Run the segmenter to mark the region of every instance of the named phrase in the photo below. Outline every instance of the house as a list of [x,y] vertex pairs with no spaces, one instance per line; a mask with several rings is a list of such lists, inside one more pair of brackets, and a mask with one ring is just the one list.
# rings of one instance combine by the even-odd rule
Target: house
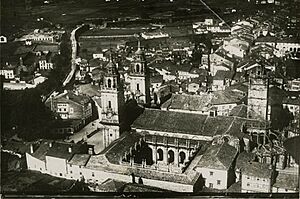
[[237,37],[236,37],[224,41],[223,45],[223,49],[229,53],[230,54],[236,56],[240,58],[244,58],[246,56],[248,49],[250,45],[248,42],[244,40]]
[[234,166],[234,162],[238,153],[237,149],[227,144],[229,143],[224,142],[223,144],[219,145],[213,145],[207,149],[196,166],[195,170],[202,174],[205,181],[205,186],[209,188],[220,189],[226,189],[235,182]]
[[39,63],[39,69],[42,70],[49,70],[53,69],[54,65],[53,60],[54,54],[51,52],[50,52],[45,55],[41,55],[39,58],[38,65]]
[[225,88],[226,88],[241,81],[242,79],[242,74],[239,72],[227,71],[223,71],[219,70],[219,72],[218,70],[213,78],[212,89],[212,91],[225,90]]
[[285,89],[289,91],[300,91],[300,78],[297,79],[289,80],[287,84],[285,85]]
[[48,54],[50,52],[54,54],[60,54],[60,49],[58,44],[36,44],[36,45],[33,49],[32,51],[38,56],[41,56],[43,54]]
[[274,171],[271,165],[257,162],[249,162],[248,164],[244,166],[241,172],[242,173],[241,188],[243,193],[250,193],[254,192],[265,193],[270,193],[272,190],[272,186],[274,182]]
[[58,115],[63,119],[78,119],[83,121],[84,122],[89,119],[92,115],[92,105],[90,101],[90,98],[86,96],[78,94],[77,92],[68,91],[64,91],[64,92],[54,97],[50,97],[46,102],[46,106],[50,107],[51,111],[56,113]]
[[212,111],[216,115],[228,115],[235,106],[242,103],[244,96],[242,93],[231,91],[217,91],[210,93],[204,93],[200,95],[173,94],[169,100],[162,104],[161,109],[163,110],[167,110],[171,111],[191,113],[200,114],[210,115]]
[[279,172],[278,176],[276,178],[275,182],[272,187],[272,193],[292,193],[299,192],[299,175],[291,173],[289,173]]
[[241,182],[242,178],[242,171],[249,163],[250,162],[254,162],[256,158],[256,156],[255,154],[248,151],[244,151],[240,153],[239,154],[236,160],[235,170],[236,182]]
[[264,37],[260,37],[255,41],[255,45],[260,44],[266,44],[278,49],[278,53],[276,56],[282,57],[286,55],[286,54],[300,52],[300,42],[298,41],[294,38],[284,38],[280,39],[276,37],[271,36],[268,36]]
[[232,68],[224,63],[214,63],[210,65],[210,71],[212,76],[215,76],[218,70],[219,71],[230,71],[231,69]]
[[4,76],[5,79],[9,80],[13,80],[15,77],[16,70],[16,66],[11,65],[7,63],[6,64],[5,66],[1,66],[0,73],[0,75]]
[[216,51],[212,54],[211,54],[209,58],[210,58],[210,65],[216,64],[214,65],[220,65],[224,64],[230,67],[231,70],[235,69],[234,68],[235,62],[235,58],[230,54],[228,54],[221,49],[219,49]]
[[[28,169],[38,171],[42,173],[46,173],[57,177],[66,178],[68,173],[71,173],[70,168],[72,168],[72,164],[70,162],[76,165],[80,166],[83,161],[78,160],[80,155],[85,157],[89,156],[88,152],[90,151],[89,149],[91,146],[80,144],[69,143],[56,141],[46,140],[42,140],[37,149],[31,149],[30,153],[26,153],[26,157]],[[76,177],[77,174],[78,173],[74,173]],[[78,175],[80,175],[79,171]]]

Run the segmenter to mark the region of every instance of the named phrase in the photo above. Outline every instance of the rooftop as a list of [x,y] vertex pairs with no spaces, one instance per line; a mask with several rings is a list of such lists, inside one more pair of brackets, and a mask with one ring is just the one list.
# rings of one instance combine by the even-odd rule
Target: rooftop
[[49,51],[53,53],[58,53],[59,51],[59,45],[57,44],[37,44],[33,50],[35,52],[45,51]]
[[85,166],[86,165],[88,161],[91,156],[92,155],[86,154],[74,154],[74,155],[69,162],[69,164],[81,166]]
[[96,96],[100,96],[101,92],[100,94],[100,90],[99,86],[98,86],[91,84],[80,84],[82,85],[78,85],[77,88],[79,92],[80,93],[84,95],[86,95],[90,97]]
[[239,137],[243,137],[248,136],[242,130],[244,125],[250,125],[254,126],[258,128],[262,128],[266,125],[264,121],[254,120],[230,116],[220,116],[212,117],[205,115],[191,113],[187,113],[171,111],[166,111],[154,109],[148,109],[146,108],[142,114],[133,122],[132,128],[147,130],[152,130],[164,132],[179,133],[195,135],[210,136],[228,134]]
[[209,110],[212,106],[216,105],[227,104],[231,104],[235,103],[237,104],[241,103],[241,102],[244,97],[243,93],[227,90],[223,91],[217,91],[209,93],[205,93],[200,95],[196,95],[176,94],[172,94],[171,98],[164,103],[161,107],[167,109],[179,110],[196,111],[205,111]]
[[103,151],[102,150],[101,154],[105,154],[106,157],[109,162],[115,164],[119,164],[121,159],[127,151],[128,153],[131,147],[133,147],[136,142],[139,142],[142,137],[140,134],[135,133],[131,132],[132,133],[128,133],[124,136],[114,142]]
[[252,176],[262,178],[266,178],[270,179],[272,174],[272,169],[269,167],[272,165],[256,162],[250,162],[244,166],[242,170],[242,175]]
[[232,164],[238,152],[235,148],[224,142],[223,144],[219,145],[213,145],[207,149],[207,150],[203,155],[197,165],[197,167],[204,168],[208,168],[224,170],[228,170]]
[[236,162],[236,168],[242,169],[248,165],[248,163],[254,161],[255,155],[254,153],[249,153],[245,151],[244,151],[238,155]]
[[[38,148],[34,152],[32,155],[38,159],[43,160],[45,160],[45,156],[49,156],[70,160],[74,154],[84,153],[87,152],[85,145],[79,144],[70,143],[62,142],[55,141],[55,142],[48,140],[43,140]],[[71,148],[71,152],[70,153],[69,148]],[[52,147],[51,145],[52,143]]]
[[77,103],[83,105],[91,100],[90,99],[88,96],[87,96],[79,94],[74,93],[74,92],[69,90],[65,91],[66,92],[60,94],[53,98],[59,101],[71,100],[72,101]]
[[299,190],[299,177],[298,175],[283,173],[279,172],[278,177],[277,175],[276,180],[273,186],[274,187],[276,187],[291,190]]

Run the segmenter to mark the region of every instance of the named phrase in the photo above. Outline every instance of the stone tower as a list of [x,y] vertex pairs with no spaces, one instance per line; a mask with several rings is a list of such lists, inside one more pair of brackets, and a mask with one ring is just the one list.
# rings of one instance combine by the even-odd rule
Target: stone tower
[[134,55],[134,59],[132,63],[131,63],[129,75],[130,86],[130,90],[132,94],[134,99],[136,99],[139,104],[149,104],[150,102],[150,78],[144,53],[140,46],[140,41],[138,41],[138,48]]
[[269,84],[269,80],[267,76],[265,68],[260,65],[255,68],[251,72],[249,76],[248,98],[248,102],[247,117],[253,119],[262,119],[267,120],[268,108],[268,96]]
[[101,118],[100,122],[103,126],[103,138],[105,147],[109,145],[113,141],[120,137],[120,109],[124,104],[124,95],[123,86],[120,80],[120,76],[117,69],[116,65],[112,59],[112,55],[110,55],[110,59],[105,69],[105,74],[103,80],[101,84],[101,107],[102,109],[101,114]]

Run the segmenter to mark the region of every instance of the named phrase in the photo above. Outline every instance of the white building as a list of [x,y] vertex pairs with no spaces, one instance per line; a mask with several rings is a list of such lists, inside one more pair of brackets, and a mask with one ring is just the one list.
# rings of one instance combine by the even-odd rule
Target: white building
[[200,173],[205,180],[205,186],[209,188],[218,189],[226,189],[235,182],[234,167],[234,161],[236,158],[238,151],[233,147],[226,143],[219,145],[213,145],[207,149],[207,150],[201,158],[195,169]]
[[269,193],[271,192],[271,188],[274,181],[274,173],[272,168],[271,165],[261,163],[257,162],[251,162],[244,167],[243,168],[241,172],[242,173],[241,188],[242,192],[246,192],[250,193],[255,192],[265,193]]

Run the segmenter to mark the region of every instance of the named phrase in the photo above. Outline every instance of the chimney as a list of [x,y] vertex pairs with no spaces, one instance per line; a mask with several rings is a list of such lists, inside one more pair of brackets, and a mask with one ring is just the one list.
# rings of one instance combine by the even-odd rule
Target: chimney
[[30,154],[33,154],[34,151],[33,144],[30,144]]
[[68,152],[71,153],[72,153],[72,147],[70,145],[68,148]]

